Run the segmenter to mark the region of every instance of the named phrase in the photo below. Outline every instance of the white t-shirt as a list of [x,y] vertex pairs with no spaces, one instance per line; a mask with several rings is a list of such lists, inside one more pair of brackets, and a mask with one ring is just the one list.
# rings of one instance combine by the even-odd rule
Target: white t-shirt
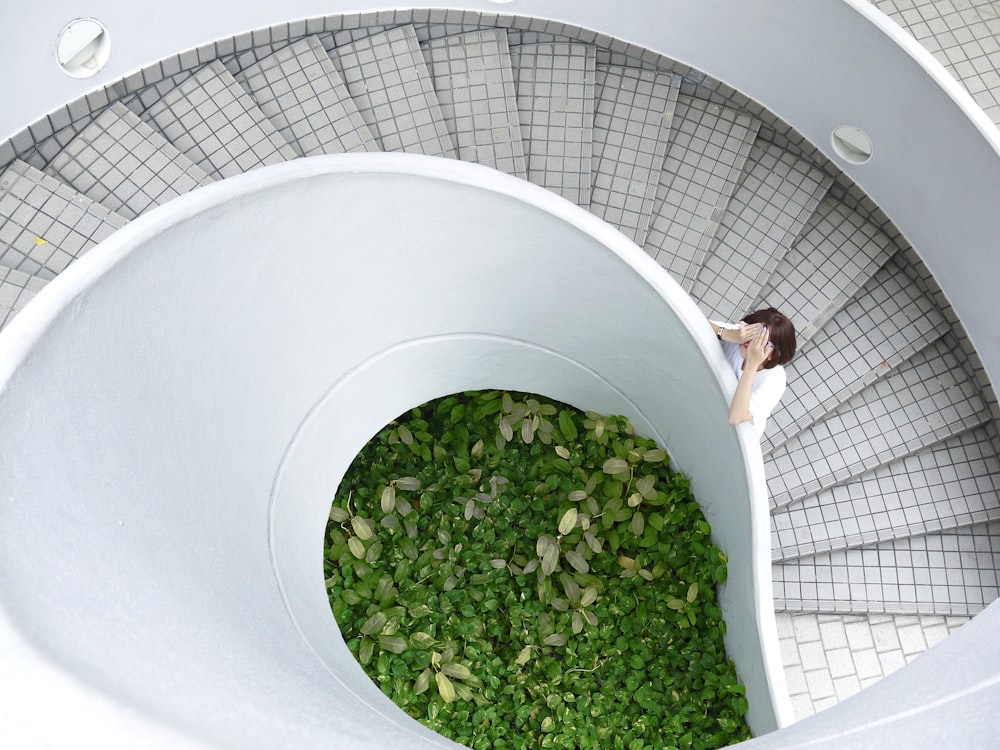
[[[785,368],[777,364],[774,368],[758,370],[753,381],[749,403],[749,410],[752,416],[752,421],[758,432],[758,436],[762,437],[769,416],[780,400],[786,387],[787,379]],[[738,380],[741,376],[744,361],[740,351],[741,347],[737,344],[722,341],[723,350]]]

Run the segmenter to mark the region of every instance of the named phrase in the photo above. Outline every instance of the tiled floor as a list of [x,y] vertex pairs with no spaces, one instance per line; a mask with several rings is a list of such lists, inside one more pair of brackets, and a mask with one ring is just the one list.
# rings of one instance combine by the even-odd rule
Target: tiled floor
[[801,719],[827,708],[867,687],[915,659],[970,619],[959,616],[830,615],[806,613],[778,613],[776,619],[787,683],[796,719]]

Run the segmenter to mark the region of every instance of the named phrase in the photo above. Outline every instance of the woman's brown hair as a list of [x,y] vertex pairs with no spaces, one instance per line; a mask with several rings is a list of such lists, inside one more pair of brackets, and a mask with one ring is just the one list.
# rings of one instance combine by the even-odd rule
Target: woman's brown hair
[[774,352],[763,365],[763,369],[769,369],[779,365],[787,364],[793,358],[796,348],[796,339],[794,326],[788,318],[774,308],[768,308],[755,311],[743,317],[743,321],[748,324],[760,323],[769,331],[769,341],[774,347]]

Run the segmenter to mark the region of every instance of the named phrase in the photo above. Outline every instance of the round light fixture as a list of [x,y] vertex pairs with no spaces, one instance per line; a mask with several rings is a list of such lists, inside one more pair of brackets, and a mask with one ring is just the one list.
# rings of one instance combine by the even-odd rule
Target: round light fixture
[[74,78],[88,78],[99,72],[106,64],[110,55],[110,36],[102,23],[93,18],[78,18],[68,23],[59,34],[56,45],[56,60],[66,74]]
[[831,136],[832,146],[837,155],[849,163],[857,165],[866,164],[873,156],[873,146],[871,138],[862,130],[856,126],[844,124],[834,129]]

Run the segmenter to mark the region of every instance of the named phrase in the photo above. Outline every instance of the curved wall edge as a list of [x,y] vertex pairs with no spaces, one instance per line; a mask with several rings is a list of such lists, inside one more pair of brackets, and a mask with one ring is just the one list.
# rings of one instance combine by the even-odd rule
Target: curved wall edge
[[[620,234],[580,209],[535,186],[475,165],[411,155],[370,154],[306,159],[255,171],[186,195],[128,225],[53,281],[0,336],[0,474],[1,568],[6,572],[0,628],[33,677],[45,682],[56,667],[70,681],[122,702],[122,716],[148,715],[153,739],[167,745],[177,731],[197,742],[254,747],[297,747],[334,738],[357,745],[452,746],[394,709],[337,646],[322,579],[322,527],[302,526],[328,513],[330,494],[360,436],[337,437],[346,453],[325,465],[325,490],[306,495],[311,474],[298,474],[300,493],[283,500],[277,469],[307,415],[355,364],[392,350],[421,355],[405,366],[394,356],[353,384],[390,410],[495,372],[587,407],[611,408],[648,423],[692,482],[717,541],[730,557],[730,581],[719,593],[728,624],[727,647],[749,691],[751,725],[764,733],[780,722],[783,676],[774,631],[761,629],[771,611],[770,585],[754,578],[770,567],[763,479],[744,466],[758,448],[750,430],[732,430],[725,417],[732,378],[699,310],[659,266]],[[604,294],[572,304],[596,277]],[[14,675],[0,672],[0,695],[16,691]],[[445,342],[471,337],[480,343],[446,351]],[[455,284],[454,267],[470,268],[467,284]],[[434,221],[435,209],[446,204],[450,221]],[[620,327],[616,321],[635,318],[643,325]],[[46,736],[46,726],[20,727]]]

